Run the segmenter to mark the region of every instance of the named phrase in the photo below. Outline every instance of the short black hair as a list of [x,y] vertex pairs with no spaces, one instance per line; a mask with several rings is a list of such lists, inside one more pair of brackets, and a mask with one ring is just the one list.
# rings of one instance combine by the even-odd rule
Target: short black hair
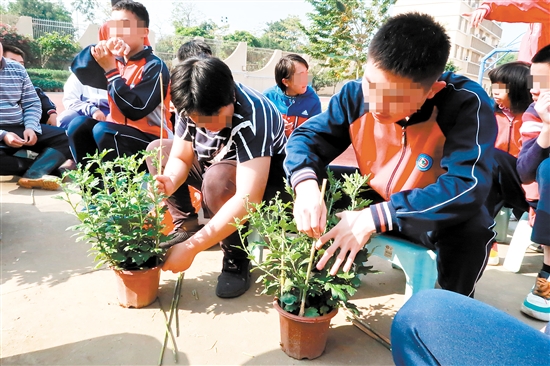
[[282,57],[277,63],[275,67],[275,79],[276,83],[283,92],[287,91],[286,90],[286,85],[281,81],[284,79],[290,79],[295,72],[295,68],[294,61],[303,64],[309,70],[309,66],[306,60],[300,56],[296,54],[289,54],[289,55]]
[[443,26],[437,22],[429,15],[416,12],[402,14],[389,18],[373,37],[368,50],[368,57],[374,62],[375,66],[383,70],[409,79],[426,87],[431,86],[442,74],[449,56],[451,44],[449,38]]
[[541,49],[534,55],[532,59],[532,63],[550,63],[550,45],[547,45]]
[[22,57],[24,62],[26,62],[26,55],[24,51],[17,47],[10,44],[7,44],[3,43],[3,49],[4,55],[6,52],[10,52],[17,55],[18,55]]
[[506,85],[509,100],[511,105],[510,110],[515,114],[523,113],[533,101],[530,91],[530,66],[528,62],[516,61],[501,65],[489,71],[488,75],[492,83],[501,83]]
[[204,116],[213,116],[218,114],[220,108],[232,104],[235,99],[235,83],[231,72],[229,68],[224,62],[217,58],[213,57],[204,58],[198,57],[192,57],[175,66],[172,70],[171,81],[171,99],[178,112],[188,115],[194,113]]
[[191,40],[181,45],[177,53],[177,58],[180,63],[191,57],[198,56],[208,57],[212,56],[212,51],[209,45],[204,42],[205,41],[199,40]]
[[149,14],[146,8],[142,3],[136,2],[132,0],[122,0],[115,3],[112,7],[112,11],[117,11],[124,10],[129,11],[136,15],[139,20],[143,21],[143,27],[148,28],[149,26]]

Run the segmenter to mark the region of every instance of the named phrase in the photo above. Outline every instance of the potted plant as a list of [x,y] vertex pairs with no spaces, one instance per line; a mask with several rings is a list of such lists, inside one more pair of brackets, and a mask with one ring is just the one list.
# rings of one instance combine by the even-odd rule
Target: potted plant
[[119,157],[112,161],[103,161],[108,151],[103,151],[87,158],[86,164],[78,164],[77,169],[67,172],[65,176],[69,182],[62,184],[64,195],[58,197],[69,204],[80,223],[69,228],[78,231],[78,241],[88,241],[91,245],[90,251],[97,263],[96,269],[105,264],[109,266],[116,274],[119,304],[125,307],[141,308],[148,305],[156,299],[160,278],[160,271],[164,250],[159,245],[167,239],[163,231],[163,220],[165,208],[161,205],[163,198],[159,193],[148,191],[148,184],[152,183],[153,178],[142,169],[146,158],[154,153],[145,153],[139,156]]
[[[278,196],[267,203],[249,204],[245,218],[248,222],[248,231],[244,232],[244,225],[238,219],[237,226],[240,230],[243,247],[256,267],[264,273],[257,280],[263,284],[262,294],[273,295],[275,299],[273,305],[280,315],[281,333],[281,346],[284,352],[296,359],[312,359],[320,356],[325,348],[330,319],[336,315],[339,307],[346,307],[356,314],[360,313],[356,306],[347,300],[353,295],[361,283],[360,275],[370,273],[372,267],[364,266],[369,256],[366,247],[358,252],[351,270],[345,274],[341,269],[335,276],[330,276],[329,271],[335,260],[337,252],[322,270],[311,270],[330,244],[328,242],[323,249],[316,251],[312,248],[314,240],[305,234],[298,232],[292,214],[292,202],[283,202]],[[368,206],[371,202],[360,197],[361,192],[365,191],[368,178],[357,173],[350,175],[343,175],[344,181],[337,180],[329,171],[329,184],[325,194],[325,200],[327,207],[327,231],[334,227],[339,220],[335,215],[342,210],[335,210],[335,203],[343,198],[344,193],[349,199],[351,204],[345,210],[359,210]],[[253,253],[259,245],[269,250],[264,260],[259,263]],[[293,195],[292,189],[287,185],[288,194]],[[248,240],[250,235],[256,236],[256,240]],[[244,245],[247,240],[249,245]]]

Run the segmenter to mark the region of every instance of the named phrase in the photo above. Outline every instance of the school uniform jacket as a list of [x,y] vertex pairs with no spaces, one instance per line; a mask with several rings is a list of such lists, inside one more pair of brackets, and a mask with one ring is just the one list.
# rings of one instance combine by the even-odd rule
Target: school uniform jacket
[[311,86],[308,85],[304,94],[299,95],[292,97],[288,96],[282,91],[278,85],[276,85],[266,90],[263,93],[277,108],[285,121],[285,133],[287,137],[291,134],[294,129],[305,122],[308,119],[320,113],[321,113],[321,103],[319,98]]
[[[117,68],[106,72],[100,67],[91,54],[90,50],[92,46],[88,46],[79,53],[72,62],[71,69],[83,85],[87,85],[95,88],[107,90],[108,96],[110,113],[107,117],[107,121],[130,126],[156,136],[160,136],[160,125],[164,126],[163,137],[173,138],[173,134],[169,124],[170,118],[169,104],[170,100],[170,77],[168,68],[161,59],[153,55],[151,47],[146,47],[140,52],[131,57],[127,62],[122,58],[117,58]],[[161,82],[159,77],[161,73],[164,99],[164,117],[161,119]]]
[[498,129],[497,139],[495,145],[495,147],[510,154],[511,155],[517,158],[521,145],[521,139],[520,128],[522,124],[522,114],[516,115],[512,115],[511,112],[506,112],[500,111],[495,113]]
[[[370,206],[377,232],[397,230],[405,234],[416,234],[431,231],[465,221],[480,210],[491,188],[494,145],[497,131],[494,114],[489,97],[479,85],[467,78],[446,72],[439,79],[447,83],[446,87],[425,103],[418,112],[410,116],[409,120],[385,125],[375,121],[364,102],[363,84],[361,80],[353,81],[346,84],[339,94],[332,97],[327,111],[312,118],[294,131],[287,144],[286,173],[293,187],[305,179],[317,179],[328,164],[344,151],[351,143],[355,152],[361,173],[370,176],[369,185],[387,201]],[[493,219],[487,213],[485,222],[480,224],[490,226]],[[436,120],[431,117],[435,106],[438,111]]]

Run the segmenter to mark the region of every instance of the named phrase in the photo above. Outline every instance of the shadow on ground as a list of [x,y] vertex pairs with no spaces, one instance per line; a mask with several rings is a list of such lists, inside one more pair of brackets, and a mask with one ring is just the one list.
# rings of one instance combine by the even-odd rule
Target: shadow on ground
[[[120,333],[85,340],[60,346],[32,352],[20,354],[0,359],[1,365],[113,365],[117,364],[134,365],[150,365],[157,364],[161,349],[161,343],[153,337],[139,334]],[[174,364],[172,349],[166,349],[163,360],[164,365]],[[188,365],[189,361],[184,353],[177,352],[178,365]]]

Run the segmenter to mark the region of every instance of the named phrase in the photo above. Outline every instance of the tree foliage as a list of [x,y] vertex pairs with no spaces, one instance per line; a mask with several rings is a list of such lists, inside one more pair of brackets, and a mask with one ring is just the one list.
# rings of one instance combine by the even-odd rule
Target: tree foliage
[[199,37],[208,38],[212,39],[216,37],[216,31],[220,28],[217,24],[211,20],[203,21],[198,25],[188,27],[184,26],[177,27],[175,31],[176,35],[187,37]]
[[247,31],[238,30],[234,32],[223,37],[224,41],[241,42],[246,42],[249,47],[261,47],[261,44],[257,37],[254,36],[254,35]]
[[449,60],[446,64],[444,70],[446,72],[457,72],[461,69],[456,65],[455,65],[453,61]]
[[299,16],[289,16],[287,18],[272,22],[268,22],[263,34],[259,40],[262,48],[278,49],[291,52],[302,52],[307,41]]
[[65,8],[61,2],[56,3],[43,0],[16,0],[9,3],[7,7],[8,12],[14,14],[22,16],[28,16],[33,18],[50,20],[68,22],[72,22],[71,13]]
[[72,40],[72,36],[68,35],[61,35],[56,32],[43,35],[36,40],[40,47],[42,56],[42,67],[45,68],[58,69],[56,70],[64,69],[69,66],[74,57],[80,50],[80,46]]
[[92,22],[95,20],[99,6],[100,8],[99,0],[72,0],[71,5],[73,9],[84,16],[86,20]]
[[374,33],[387,18],[389,7],[394,4],[397,0],[373,0],[369,1],[355,0],[306,0],[314,7],[314,12],[307,14],[311,22],[311,26],[302,28],[309,40],[309,44],[305,50],[313,58],[326,61],[325,65],[330,67],[335,78],[342,80],[349,77],[356,78],[361,74],[361,70],[367,59],[367,49]]
[[41,58],[39,45],[34,41],[29,38],[18,33],[16,28],[4,24],[0,24],[0,42],[5,45],[9,45],[14,46],[20,49],[25,53],[26,59],[26,68],[40,67],[40,58]]

